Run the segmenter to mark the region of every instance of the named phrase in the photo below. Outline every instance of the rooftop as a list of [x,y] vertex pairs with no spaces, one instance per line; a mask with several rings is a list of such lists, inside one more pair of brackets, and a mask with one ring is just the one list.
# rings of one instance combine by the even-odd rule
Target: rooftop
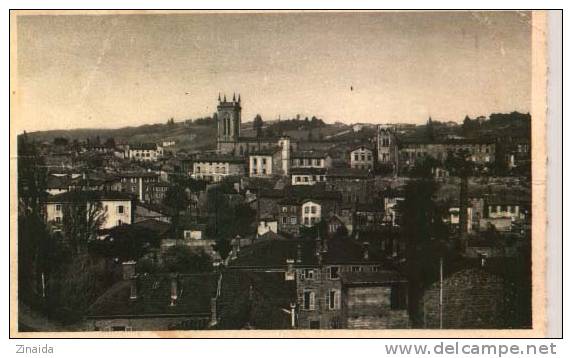
[[132,194],[114,191],[81,191],[71,191],[63,193],[48,197],[46,200],[47,203],[64,203],[84,201],[117,200],[115,201],[124,200],[132,200],[133,198]]
[[171,274],[161,274],[151,275],[147,274],[141,275],[137,278],[137,299],[130,299],[130,287],[131,283],[127,280],[120,281],[114,285],[96,300],[88,310],[88,317],[108,317],[121,316],[128,317],[139,316],[178,315],[191,316],[195,315],[210,316],[211,298],[216,297],[218,274],[213,273],[206,273],[202,274],[186,274],[177,276],[178,288],[178,297],[175,304],[171,306]]

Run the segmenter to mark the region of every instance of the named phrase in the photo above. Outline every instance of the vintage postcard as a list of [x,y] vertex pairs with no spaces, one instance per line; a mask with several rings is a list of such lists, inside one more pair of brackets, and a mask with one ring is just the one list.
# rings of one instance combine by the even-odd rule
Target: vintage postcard
[[11,58],[10,177],[11,337],[543,337],[546,331],[545,255],[546,234],[546,12],[539,11],[13,11],[10,18]]

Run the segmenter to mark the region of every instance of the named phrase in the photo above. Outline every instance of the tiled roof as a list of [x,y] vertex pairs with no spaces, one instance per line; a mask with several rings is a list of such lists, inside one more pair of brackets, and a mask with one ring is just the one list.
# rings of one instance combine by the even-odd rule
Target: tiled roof
[[406,278],[396,271],[384,270],[385,271],[373,272],[343,272],[339,274],[343,284],[346,285],[370,285],[390,283],[401,282],[407,282]]
[[140,275],[137,279],[137,300],[130,299],[130,284],[129,280],[120,281],[98,298],[88,311],[88,316],[95,317],[125,316],[129,317],[167,315],[178,315],[191,316],[195,315],[210,316],[211,298],[216,297],[218,274],[212,273],[192,274],[178,275],[178,298],[175,304],[171,306],[171,276],[167,274],[147,275]]
[[223,162],[234,163],[245,164],[245,160],[243,158],[230,156],[231,155],[224,155],[211,154],[207,155],[203,155],[199,156],[195,159],[195,163],[206,162],[212,163],[213,162]]
[[325,175],[328,169],[324,168],[292,168],[291,170],[291,174],[294,175]]
[[314,158],[319,159],[328,157],[328,153],[326,152],[315,150],[308,150],[306,151],[295,151],[291,154],[291,158]]
[[157,144],[153,143],[140,143],[138,144],[134,144],[130,145],[129,149],[132,150],[156,150],[157,148]]
[[132,200],[133,196],[130,194],[121,192],[113,191],[70,191],[64,193],[58,194],[47,198],[46,201],[48,203],[61,203],[74,202],[86,200],[88,201],[111,200]]
[[[287,259],[297,259],[298,253],[298,247],[300,247],[302,260],[299,266],[314,266],[318,265],[318,258],[316,254],[316,249],[317,241],[312,239],[277,239],[257,242],[241,250],[237,258],[229,263],[229,268],[250,268],[285,269]],[[364,259],[364,247],[359,243],[349,238],[347,239],[329,239],[323,242],[323,246],[328,248],[322,252],[322,262],[325,264],[352,264],[377,263],[381,261],[371,249],[368,260]]]

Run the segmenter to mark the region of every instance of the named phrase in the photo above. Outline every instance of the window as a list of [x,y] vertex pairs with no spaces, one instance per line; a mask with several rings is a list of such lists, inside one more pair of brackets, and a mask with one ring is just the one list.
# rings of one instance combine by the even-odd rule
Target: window
[[282,217],[282,224],[287,224],[287,217]]
[[123,224],[122,220],[118,220],[117,222],[117,226],[121,226]]
[[311,206],[311,212],[312,214],[316,214],[317,210],[317,207],[315,206]]
[[314,270],[312,269],[304,269],[303,274],[304,279],[309,280],[313,280],[314,278]]
[[267,164],[267,159],[265,158],[262,159],[262,164],[265,165]]
[[391,309],[394,310],[399,310],[406,309],[407,305],[407,293],[405,287],[396,284],[391,286]]
[[304,310],[314,310],[315,308],[315,293],[312,291],[304,291],[303,295],[303,299],[302,306]]
[[297,218],[295,217],[291,217],[290,220],[291,224],[293,225],[297,224]]
[[262,174],[266,174],[266,170],[264,167],[262,170]]
[[253,165],[257,165],[257,158],[253,158]]
[[304,218],[304,223],[305,225],[309,225],[309,218],[307,217]]
[[326,304],[329,310],[336,310],[340,308],[339,305],[339,295],[337,291],[335,290],[331,290],[327,293],[326,298]]
[[253,167],[252,172],[255,176],[257,174],[257,170],[258,169],[254,168]]
[[516,206],[511,206],[510,209],[511,214],[512,213],[516,213]]
[[287,208],[288,210],[287,206],[283,206],[282,208],[282,212],[285,213],[288,211]]
[[302,179],[298,176],[296,176],[295,179],[296,182],[300,182],[301,180]]
[[310,207],[306,206],[304,209],[304,213],[308,214],[310,211]]
[[55,222],[59,224],[60,222],[61,224],[61,217],[55,217]]
[[356,152],[356,154],[354,154],[354,160],[357,161],[359,160],[359,156]]
[[185,231],[184,234],[185,239],[190,239],[191,237],[191,231]]
[[60,212],[61,210],[61,204],[56,204],[55,207],[55,211]]
[[334,280],[339,278],[338,272],[339,274],[339,267],[335,266],[333,266],[328,268],[329,278],[330,279]]
[[360,266],[352,266],[351,271],[354,272],[360,272],[362,271]]
[[123,214],[124,212],[124,207],[123,205],[119,205],[117,208],[117,212],[120,214]]

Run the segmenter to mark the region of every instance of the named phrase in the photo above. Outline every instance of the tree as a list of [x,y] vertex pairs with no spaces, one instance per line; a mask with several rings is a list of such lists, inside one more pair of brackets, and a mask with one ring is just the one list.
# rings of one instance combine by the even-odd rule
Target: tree
[[105,142],[105,146],[108,148],[115,148],[116,145],[115,141],[113,137],[108,137]]
[[230,183],[223,183],[208,190],[207,194],[208,208],[210,220],[207,229],[207,235],[214,238],[216,243],[214,247],[224,260],[230,250],[230,241],[238,235],[243,237],[252,232],[257,212],[248,205],[244,203],[234,204],[229,200],[227,193],[232,192],[233,188],[229,187]]
[[445,255],[448,236],[448,230],[442,219],[443,214],[439,206],[437,206],[433,198],[437,190],[437,184],[430,178],[412,179],[404,188],[404,200],[399,204],[401,235],[401,240],[406,243],[406,270],[410,285],[410,311],[413,319],[416,319],[417,303],[423,291],[423,287],[434,281],[437,276],[439,258]]
[[172,233],[175,239],[178,239],[178,228],[180,216],[180,212],[187,209],[189,206],[189,198],[185,189],[185,188],[179,185],[171,185],[168,189],[163,200],[163,204],[173,209],[174,211],[172,221]]
[[202,250],[197,252],[191,250],[191,248],[185,245],[177,245],[168,249],[165,255],[164,261],[165,271],[173,273],[199,273],[212,271],[212,261],[209,255]]
[[253,122],[253,127],[256,133],[256,137],[260,137],[262,134],[263,121],[261,116],[259,115],[261,114],[257,114],[254,119]]
[[426,125],[426,134],[429,141],[434,141],[435,137],[434,128],[433,122],[431,117],[429,117],[429,118]]
[[68,145],[69,144],[69,140],[67,138],[63,137],[55,137],[53,140],[53,144],[56,146],[64,146],[64,147]]
[[62,226],[62,230],[64,237],[74,252],[78,255],[86,252],[88,244],[97,238],[98,231],[106,218],[106,214],[100,201],[94,200],[89,193],[78,192],[70,196],[71,200],[62,206],[63,213]]
[[43,159],[40,155],[37,147],[35,143],[30,141],[25,131],[23,135],[18,136],[18,197],[19,201],[18,206],[18,211],[20,215],[29,214],[41,216],[41,202],[47,195],[46,191],[47,179],[47,173],[45,163]]

